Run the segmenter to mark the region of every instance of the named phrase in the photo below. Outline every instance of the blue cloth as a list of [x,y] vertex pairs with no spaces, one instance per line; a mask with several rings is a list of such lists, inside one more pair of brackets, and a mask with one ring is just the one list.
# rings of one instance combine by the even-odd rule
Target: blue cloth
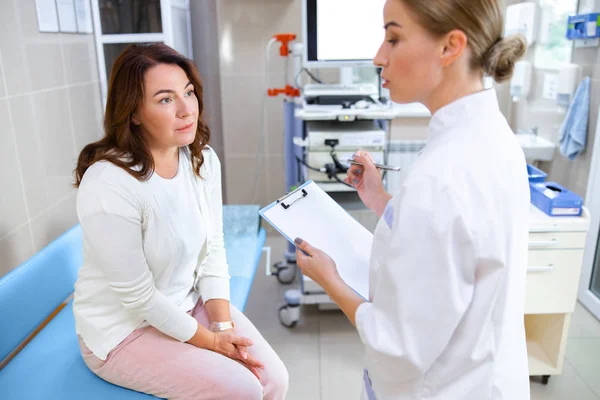
[[363,379],[368,400],[377,400],[374,392],[372,388],[372,384],[368,374],[368,372],[365,368],[363,376]]
[[589,117],[590,89],[591,81],[588,76],[579,84],[573,100],[567,112],[567,114],[560,129],[560,151],[563,156],[573,160],[584,150],[586,145],[588,121]]

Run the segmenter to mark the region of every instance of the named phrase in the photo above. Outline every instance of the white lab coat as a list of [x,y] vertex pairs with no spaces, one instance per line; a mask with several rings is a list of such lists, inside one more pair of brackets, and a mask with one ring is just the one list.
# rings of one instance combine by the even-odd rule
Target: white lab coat
[[359,307],[356,314],[357,329],[366,349],[366,365],[377,400],[398,399],[471,400],[501,399],[512,400],[529,400],[528,364],[524,324],[524,290],[527,264],[529,191],[524,155],[499,108],[494,90],[487,90],[458,100],[435,113],[429,126],[427,146],[403,180],[401,187],[390,201],[375,231],[370,268],[370,300]]

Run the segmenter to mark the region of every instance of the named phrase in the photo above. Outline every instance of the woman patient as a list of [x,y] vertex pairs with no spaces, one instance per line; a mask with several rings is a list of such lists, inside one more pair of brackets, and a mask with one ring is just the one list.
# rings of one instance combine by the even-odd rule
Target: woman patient
[[221,165],[216,154],[209,146],[210,132],[203,119],[202,84],[193,63],[165,44],[131,45],[117,58],[111,71],[104,124],[105,136],[97,142],[87,145],[80,154],[76,171],[77,209],[84,236],[84,261],[75,286],[74,313],[83,359],[92,372],[114,384],[167,399],[284,399],[288,386],[288,373],[281,360],[249,320],[229,302],[229,278],[222,231]]

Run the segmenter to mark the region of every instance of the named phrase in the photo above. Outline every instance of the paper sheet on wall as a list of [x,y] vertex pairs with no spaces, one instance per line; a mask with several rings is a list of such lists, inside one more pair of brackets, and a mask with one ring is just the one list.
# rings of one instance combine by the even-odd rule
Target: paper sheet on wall
[[93,23],[91,10],[89,0],[75,0],[76,15],[77,21],[78,33],[93,33]]
[[74,0],[56,0],[60,30],[61,32],[70,33],[77,33],[77,26],[75,9]]
[[368,299],[369,289],[369,264],[373,235],[350,215],[335,201],[312,181],[309,181],[295,191],[259,211],[260,215],[293,244],[294,238],[301,238],[329,255],[335,262],[341,278],[356,292],[365,299]]
[[58,32],[59,30],[58,18],[55,0],[36,0],[35,3],[38,22],[38,30],[41,32]]

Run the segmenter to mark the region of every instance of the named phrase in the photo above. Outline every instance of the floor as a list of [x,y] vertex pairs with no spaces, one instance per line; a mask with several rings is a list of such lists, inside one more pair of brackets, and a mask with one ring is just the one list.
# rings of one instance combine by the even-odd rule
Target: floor
[[[319,311],[313,306],[303,307],[301,320],[295,328],[289,330],[280,324],[277,315],[278,308],[284,304],[283,295],[286,290],[297,287],[297,283],[281,285],[275,277],[269,277],[264,274],[264,269],[260,268],[254,283],[246,311],[247,315],[273,347],[286,365],[290,374],[290,387],[287,400],[351,400],[360,398],[363,347],[355,330],[340,311]],[[571,323],[563,374],[552,377],[546,387],[532,378],[531,385],[531,400],[600,400],[600,324],[588,311],[578,304]],[[277,236],[269,236],[266,244],[272,248],[273,262],[280,261],[286,245],[285,239]]]

